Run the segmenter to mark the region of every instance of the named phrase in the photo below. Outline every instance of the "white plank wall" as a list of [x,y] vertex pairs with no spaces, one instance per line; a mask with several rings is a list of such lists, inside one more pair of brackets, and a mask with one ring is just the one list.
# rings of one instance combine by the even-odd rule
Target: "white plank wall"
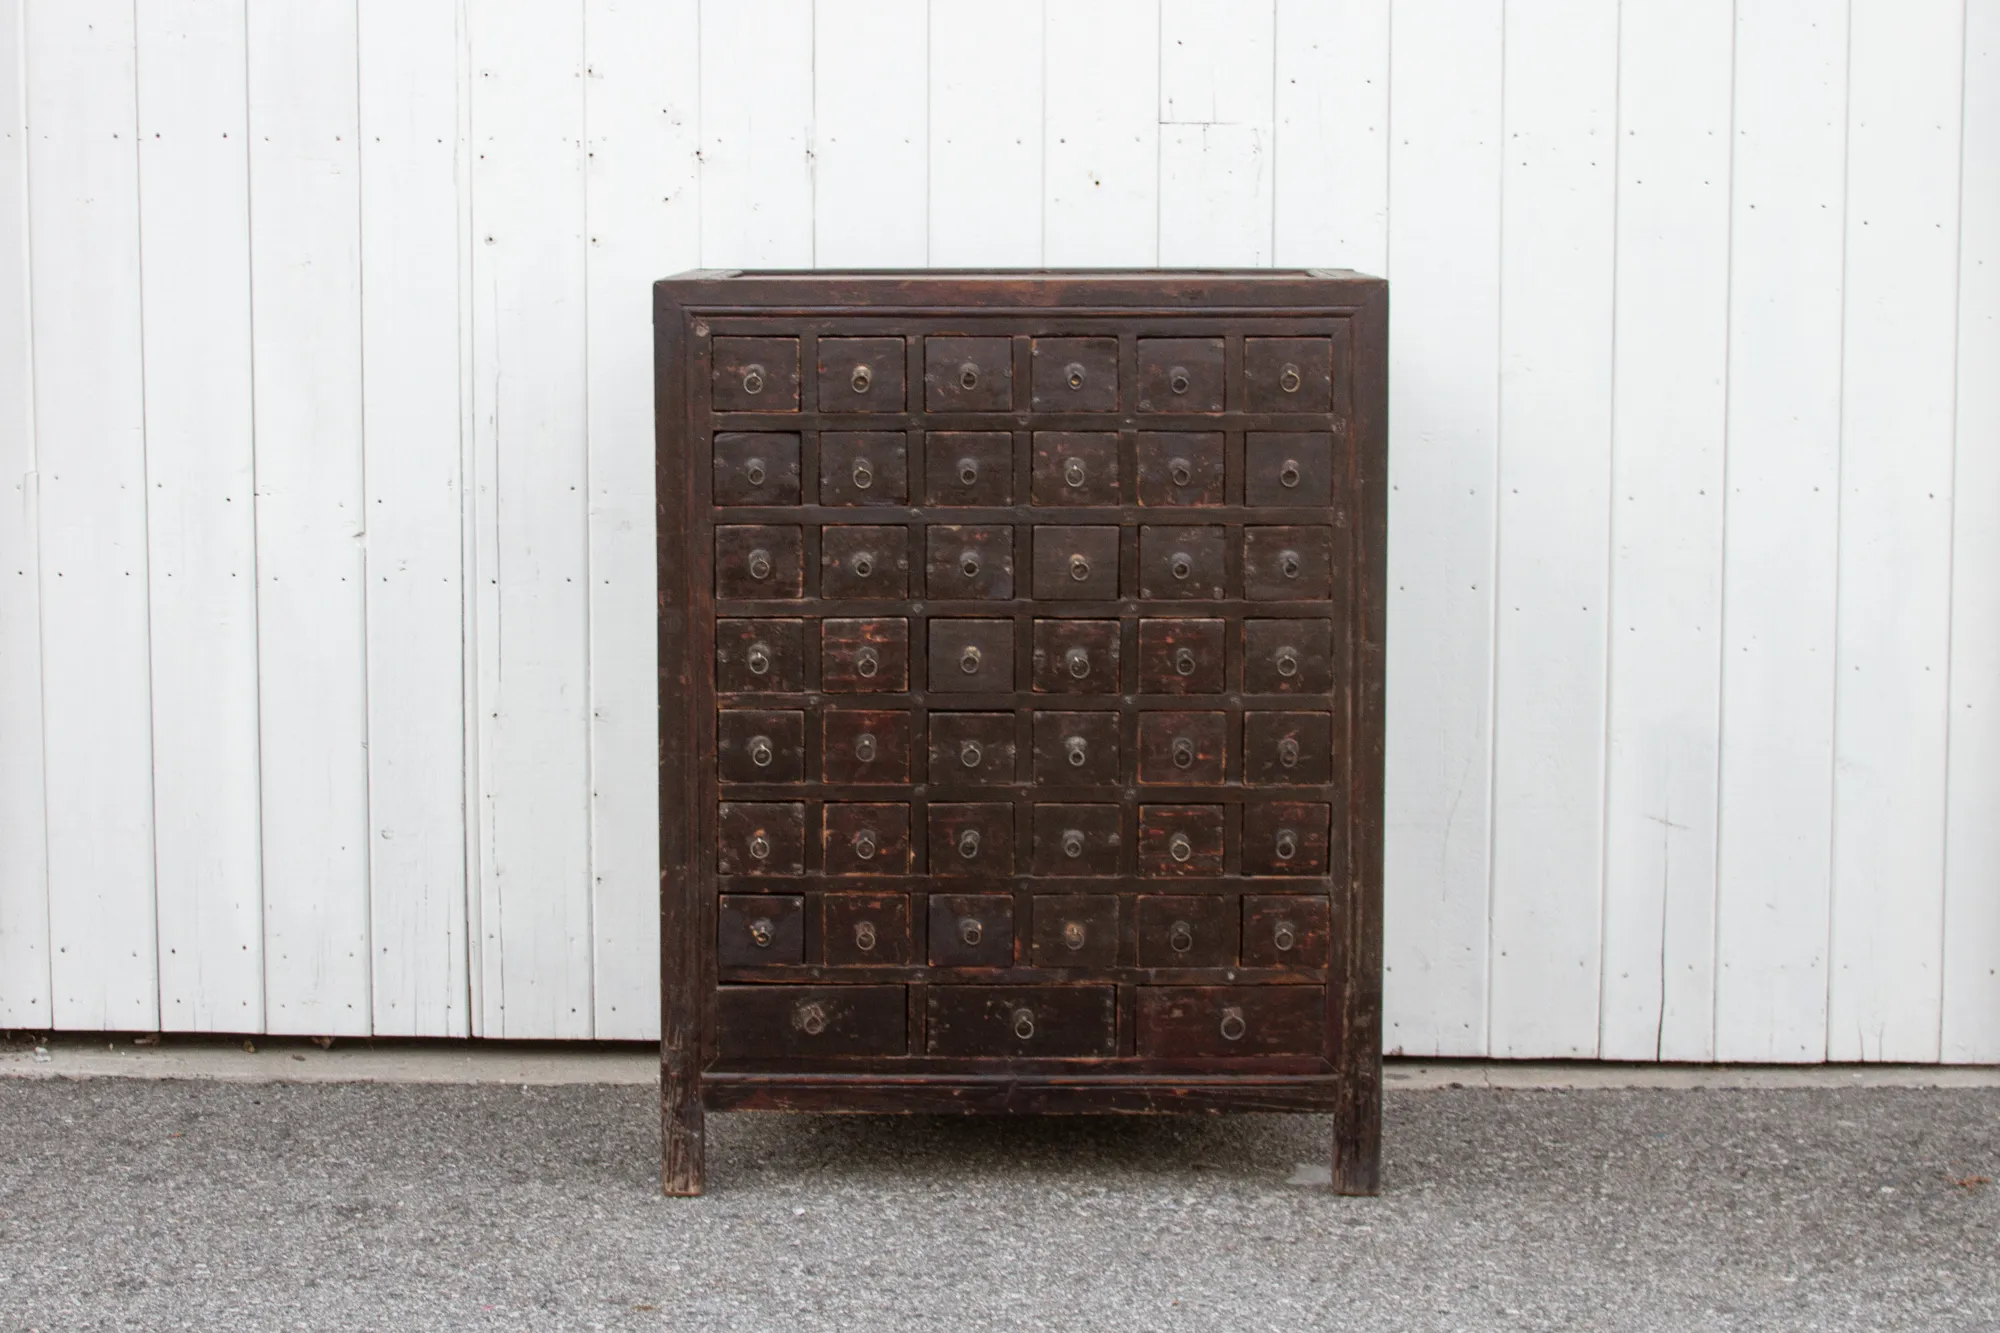
[[1407,1054],[1755,1061],[2000,1059],[2000,377],[2000,0],[1692,0],[1692,4],[1401,0],[741,0],[359,0],[351,7],[242,5],[238,0],[0,0],[0,1026],[644,1039],[658,1031],[650,279],[693,266],[1354,266],[1392,279],[1386,1045]]

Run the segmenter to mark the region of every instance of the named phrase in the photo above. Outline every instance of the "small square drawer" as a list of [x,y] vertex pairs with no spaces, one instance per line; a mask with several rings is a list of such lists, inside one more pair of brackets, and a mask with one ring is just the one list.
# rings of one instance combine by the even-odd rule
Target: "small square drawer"
[[900,599],[908,595],[908,530],[901,526],[852,525],[822,528],[820,595],[827,598]]
[[1237,916],[1232,899],[1218,894],[1148,895],[1137,898],[1139,965],[1144,968],[1219,967],[1235,964],[1237,953]]
[[897,693],[908,689],[909,628],[907,619],[893,617],[869,619],[827,619],[821,625],[821,688],[828,693]]
[[804,872],[805,808],[802,802],[721,802],[718,811],[717,871],[724,875],[798,875]]
[[1005,894],[933,894],[928,897],[929,961],[934,966],[977,967],[1006,967],[1014,963],[1013,897]]
[[716,623],[716,687],[719,693],[794,692],[804,688],[804,621],[793,619],[723,619]]
[[931,692],[972,693],[1011,693],[1014,689],[1014,622],[1002,619],[942,619],[929,622],[928,686]]
[[1007,526],[960,525],[935,525],[927,528],[926,595],[935,599],[1006,600],[1014,596],[1013,527]]
[[822,716],[821,765],[823,780],[830,783],[903,783],[909,781],[913,723],[909,712],[889,710],[828,709]]
[[1249,527],[1244,530],[1243,567],[1245,597],[1252,600],[1322,600],[1332,596],[1332,528],[1320,526]]
[[1330,903],[1326,897],[1314,895],[1247,895],[1243,898],[1241,962],[1250,967],[1322,968],[1328,965],[1330,941]]
[[1251,875],[1326,875],[1329,870],[1330,807],[1324,803],[1298,802],[1272,802],[1245,805],[1243,813],[1242,845],[1243,873]]
[[1120,626],[1118,621],[1095,620],[1036,619],[1033,624],[1033,689],[1038,692],[1064,694],[1116,694],[1120,688]]
[[925,483],[927,503],[940,506],[1005,506],[1014,503],[1013,436],[1007,431],[935,431],[926,436]]
[[1112,337],[1039,337],[1031,340],[1032,406],[1038,412],[1110,412],[1118,409],[1118,341]]
[[1122,844],[1120,807],[1113,805],[1038,804],[1034,806],[1033,874],[1043,877],[1091,877],[1115,875],[1120,871]]
[[713,338],[711,356],[711,403],[716,411],[796,412],[799,406],[799,340],[791,337],[721,337]]
[[1033,900],[1032,951],[1034,965],[1047,968],[1081,967],[1104,968],[1116,966],[1119,940],[1118,897],[1108,894],[1072,895],[1037,895]]
[[820,436],[819,489],[821,504],[829,506],[885,506],[906,504],[908,499],[907,440],[902,432],[826,432]]
[[928,873],[933,876],[1007,876],[1014,873],[1014,806],[1006,803],[970,803],[934,802],[928,806]]
[[871,986],[724,985],[717,989],[717,1048],[723,1059],[792,1059],[843,1056],[882,1056],[906,1054],[908,1042],[905,987],[893,985]]
[[718,962],[725,967],[798,964],[804,960],[804,897],[796,895],[760,895],[722,894],[718,901]]
[[1331,339],[1323,337],[1280,338],[1276,337],[1246,337],[1244,348],[1245,407],[1248,411],[1263,413],[1327,413],[1331,407],[1332,361]]
[[1015,719],[1013,713],[933,713],[929,715],[928,776],[930,783],[940,786],[1011,784],[1016,778]]
[[1243,627],[1245,692],[1252,694],[1326,694],[1332,690],[1332,621],[1323,619],[1299,619],[1295,620],[1246,620]]
[[1137,1052],[1140,1056],[1172,1059],[1185,1058],[1275,1056],[1319,1057],[1325,1054],[1325,991],[1320,985],[1285,985],[1257,987],[1139,987],[1137,993]]
[[1070,712],[1036,711],[1033,721],[1035,782],[1043,786],[1116,784],[1120,779],[1119,714],[1112,712]]
[[796,599],[803,594],[802,528],[796,526],[724,525],[715,528],[715,584],[717,597],[747,599]]
[[724,432],[714,435],[712,501],[716,505],[796,505],[800,498],[800,436],[795,433],[758,433]]
[[926,991],[926,1055],[949,1057],[1001,1057],[1021,1059],[1099,1058],[1117,1054],[1115,987],[1107,986],[931,986]]
[[909,806],[904,803],[829,803],[824,806],[823,863],[827,875],[902,875],[909,871]]
[[1218,876],[1224,872],[1224,807],[1217,805],[1141,805],[1139,813],[1139,873],[1150,876]]
[[905,893],[843,893],[820,896],[825,926],[823,935],[827,967],[901,967],[910,961],[910,896]]
[[817,343],[818,407],[824,413],[902,412],[906,405],[905,339],[898,336],[871,336],[867,337],[821,337]]
[[1210,785],[1225,781],[1228,716],[1219,712],[1145,712],[1139,717],[1137,778],[1141,784]]
[[1220,413],[1224,408],[1224,341],[1219,338],[1142,338],[1137,341],[1138,371],[1138,411],[1146,412]]
[[1110,526],[1070,527],[1062,526],[1037,526],[1034,530],[1033,575],[1034,597],[1055,600],[1115,600],[1118,595],[1119,528]]
[[1140,619],[1138,638],[1140,689],[1142,693],[1179,695],[1221,693],[1225,688],[1225,622],[1220,619],[1150,619]]
[[912,952],[910,906],[907,894],[838,891],[824,894],[821,900],[823,913],[823,947],[827,966],[908,965]]
[[1329,714],[1308,712],[1249,712],[1244,715],[1244,782],[1251,785],[1316,785],[1331,781],[1331,718]]
[[1245,504],[1261,506],[1327,506],[1331,504],[1333,472],[1333,436],[1326,432],[1249,432],[1245,440]]
[[723,782],[793,782],[802,780],[804,764],[804,713],[796,710],[723,710],[717,712],[716,746],[718,774]]
[[1004,337],[930,336],[925,341],[926,408],[933,412],[1007,411],[1013,407],[1013,376],[1012,339]]
[[1141,529],[1140,597],[1152,599],[1210,600],[1225,598],[1227,581],[1224,528],[1219,526],[1171,527],[1148,525]]
[[1031,475],[1031,502],[1038,506],[1075,506],[1116,505],[1121,503],[1122,491],[1119,470],[1118,435],[1113,432],[1037,431],[1034,435]]
[[1140,432],[1136,441],[1137,499],[1141,506],[1218,506],[1225,502],[1225,465],[1224,438],[1222,432]]

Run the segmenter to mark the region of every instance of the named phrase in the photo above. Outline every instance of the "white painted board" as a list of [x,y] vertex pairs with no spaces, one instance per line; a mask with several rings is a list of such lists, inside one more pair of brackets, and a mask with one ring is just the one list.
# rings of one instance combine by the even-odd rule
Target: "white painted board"
[[927,0],[817,0],[813,21],[814,263],[826,267],[922,267],[928,262],[927,169],[929,155],[927,42]]
[[1043,263],[1053,267],[1150,266],[1158,262],[1160,225],[1158,92],[1159,88],[1159,11],[1156,0],[1095,0],[1087,4],[1058,3],[1045,6],[1043,46]]
[[1269,266],[1273,257],[1274,101],[1274,0],[1163,0],[1159,7],[1159,262],[1166,266],[1222,265],[1248,267]]
[[729,5],[706,5],[700,15],[700,192],[702,264],[707,267],[811,267],[814,263],[813,17],[811,0],[733,0]]
[[1275,26],[1273,206],[1275,263],[1285,265],[1347,267],[1379,276],[1387,271],[1390,128],[1390,0],[1277,0]]
[[928,257],[934,266],[1036,266],[1043,252],[1043,46],[1046,13],[1043,0],[1018,0],[1008,8],[1013,21],[995,25],[986,0],[932,0],[929,13],[928,176]]

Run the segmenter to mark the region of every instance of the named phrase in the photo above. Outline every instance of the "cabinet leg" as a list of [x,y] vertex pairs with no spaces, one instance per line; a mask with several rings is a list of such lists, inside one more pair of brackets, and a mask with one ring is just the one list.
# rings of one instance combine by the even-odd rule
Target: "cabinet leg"
[[703,1193],[704,1179],[705,1117],[695,1080],[687,1077],[676,1078],[670,1070],[662,1068],[662,1185],[664,1194],[671,1196],[696,1196]]
[[1381,1110],[1378,1077],[1355,1077],[1334,1112],[1330,1184],[1335,1193],[1348,1196],[1374,1196],[1380,1194]]

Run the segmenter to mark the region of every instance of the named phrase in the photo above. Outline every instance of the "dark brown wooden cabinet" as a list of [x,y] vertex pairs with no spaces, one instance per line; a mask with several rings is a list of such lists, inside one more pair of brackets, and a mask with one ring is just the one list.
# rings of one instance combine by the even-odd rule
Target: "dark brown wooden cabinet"
[[1379,1162],[1386,283],[1342,271],[1208,273],[690,273],[656,285],[661,711],[664,1187],[674,1194],[701,1190],[703,1109],[974,1112],[1320,1111],[1332,1113],[1334,1188],[1372,1194]]

